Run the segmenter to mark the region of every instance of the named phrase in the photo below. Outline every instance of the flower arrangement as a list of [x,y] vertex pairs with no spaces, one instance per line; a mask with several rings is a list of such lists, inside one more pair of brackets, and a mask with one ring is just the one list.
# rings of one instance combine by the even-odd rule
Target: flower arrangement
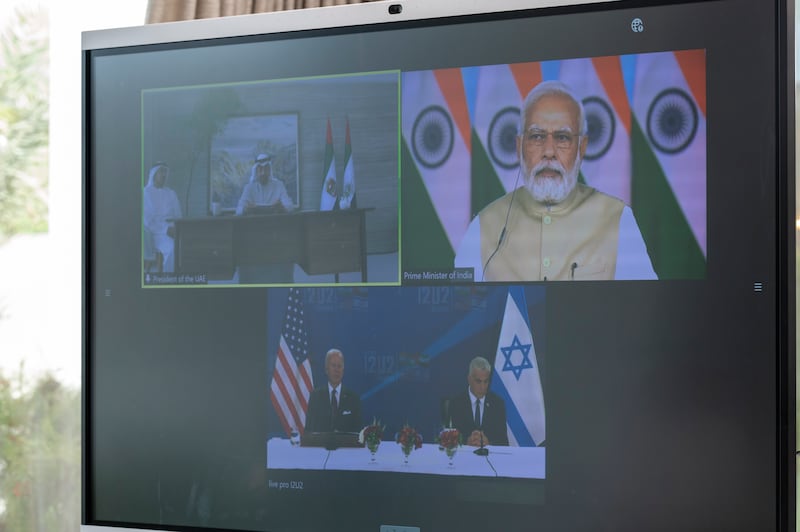
[[456,453],[456,449],[462,444],[462,439],[459,430],[451,426],[442,429],[437,438],[440,450],[444,450],[448,458],[450,466]]
[[450,427],[446,427],[440,432],[437,439],[440,449],[445,450],[454,449],[461,445],[462,441],[460,432],[456,428]]
[[406,424],[397,434],[395,440],[400,445],[404,455],[406,464],[410,454],[414,449],[418,449],[422,447],[422,436],[414,428],[409,426]]
[[381,425],[377,419],[373,418],[372,423],[364,427],[359,433],[358,438],[358,442],[365,445],[373,456],[374,461],[374,456],[382,439],[385,426]]

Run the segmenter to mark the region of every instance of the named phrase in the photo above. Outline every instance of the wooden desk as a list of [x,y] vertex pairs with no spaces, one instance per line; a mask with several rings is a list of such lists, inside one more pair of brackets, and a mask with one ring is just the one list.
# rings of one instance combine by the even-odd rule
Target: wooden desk
[[307,274],[312,275],[361,271],[362,283],[367,281],[367,265],[365,215],[372,208],[361,208],[336,211],[306,211],[278,214],[185,218],[175,219],[175,273],[205,274],[208,280],[232,279],[237,266],[256,266],[277,263],[297,263]]

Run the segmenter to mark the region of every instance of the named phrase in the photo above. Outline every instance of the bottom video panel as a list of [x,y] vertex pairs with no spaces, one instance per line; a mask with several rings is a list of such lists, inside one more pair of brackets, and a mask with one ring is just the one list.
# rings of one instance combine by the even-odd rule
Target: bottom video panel
[[544,479],[546,431],[545,402],[545,290],[544,286],[512,287],[425,287],[409,288],[324,288],[271,290],[269,299],[267,365],[273,372],[270,379],[266,463],[268,470],[376,471],[434,475]]

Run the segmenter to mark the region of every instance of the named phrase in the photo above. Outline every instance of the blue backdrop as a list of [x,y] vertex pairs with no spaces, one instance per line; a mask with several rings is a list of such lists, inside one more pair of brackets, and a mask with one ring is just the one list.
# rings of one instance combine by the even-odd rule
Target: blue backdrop
[[[384,439],[390,439],[405,422],[421,431],[425,442],[433,442],[440,428],[440,402],[466,388],[469,361],[476,356],[485,356],[493,365],[508,289],[503,286],[475,286],[453,287],[428,287],[316,288],[302,289],[314,382],[314,387],[325,386],[324,357],[329,348],[340,348],[345,356],[345,386],[360,394],[365,425],[375,417],[387,426]],[[264,399],[268,404],[268,436],[285,436],[269,398],[269,389],[282,325],[285,318],[288,289],[271,289],[269,293],[267,328],[267,357],[270,370],[266,380]],[[538,365],[546,398],[545,287],[534,286],[524,288]]]

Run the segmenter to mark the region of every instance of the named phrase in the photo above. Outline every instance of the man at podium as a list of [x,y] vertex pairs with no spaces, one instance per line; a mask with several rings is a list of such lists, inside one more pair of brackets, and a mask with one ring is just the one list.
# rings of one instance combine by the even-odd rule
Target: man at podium
[[327,382],[325,386],[315,389],[310,397],[305,426],[305,432],[359,432],[362,427],[360,396],[342,385],[344,370],[344,358],[342,352],[338,349],[332,349],[327,352],[325,359],[325,372],[327,376]]

